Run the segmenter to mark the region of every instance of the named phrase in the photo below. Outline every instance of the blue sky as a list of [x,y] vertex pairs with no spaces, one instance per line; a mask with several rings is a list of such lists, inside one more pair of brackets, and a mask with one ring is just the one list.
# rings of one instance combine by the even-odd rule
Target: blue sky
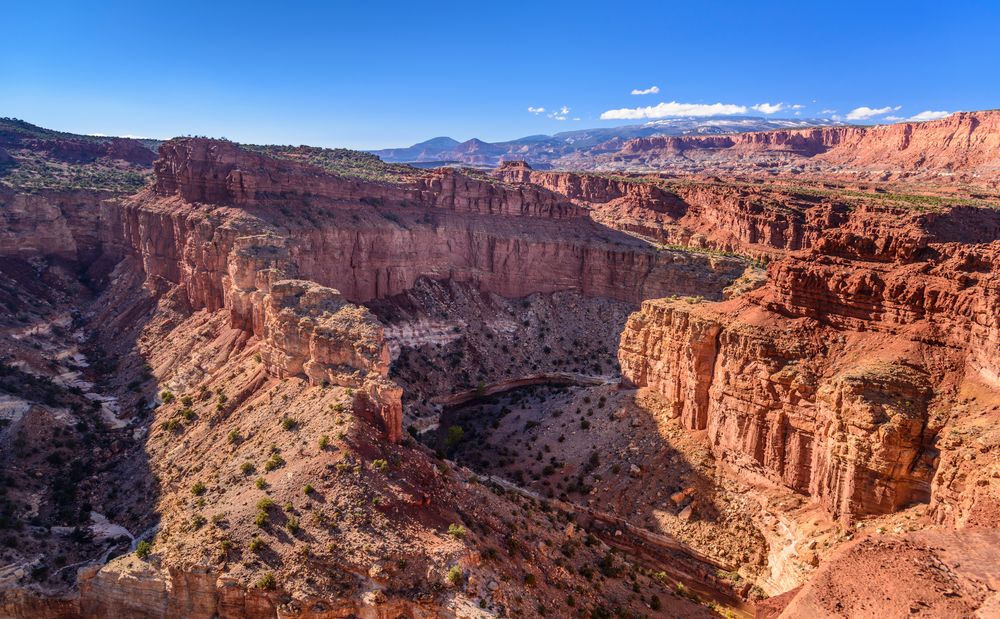
[[[534,134],[638,122],[661,115],[746,109],[747,114],[761,115],[755,105],[777,117],[838,117],[861,122],[913,117],[923,113],[1000,107],[1000,1],[954,0],[950,2],[642,2],[298,2],[58,2],[16,1],[4,4],[4,34],[0,39],[0,116],[15,116],[43,126],[76,132],[163,137],[184,134],[219,136],[246,142],[375,148],[406,145],[438,135],[494,141]],[[659,92],[630,94],[656,86]]]

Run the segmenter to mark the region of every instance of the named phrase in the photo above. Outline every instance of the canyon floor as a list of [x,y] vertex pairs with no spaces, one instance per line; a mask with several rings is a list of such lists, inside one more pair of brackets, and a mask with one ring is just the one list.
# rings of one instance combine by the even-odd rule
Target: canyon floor
[[222,618],[999,616],[1000,594],[1000,214],[997,112],[980,112],[883,128],[828,127],[697,138],[643,137],[577,167],[598,172],[539,171],[518,160],[493,169],[417,169],[342,149],[241,145],[222,140],[179,138],[161,143],[63,134],[4,119],[0,131],[0,616]]

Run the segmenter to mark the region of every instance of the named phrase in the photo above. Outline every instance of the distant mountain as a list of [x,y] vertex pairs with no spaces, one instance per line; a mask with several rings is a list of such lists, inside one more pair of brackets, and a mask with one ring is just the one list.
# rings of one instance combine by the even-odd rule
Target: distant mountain
[[402,163],[452,162],[476,166],[496,166],[505,160],[524,159],[537,168],[544,168],[555,159],[571,154],[597,154],[617,150],[626,141],[637,138],[659,136],[709,135],[823,126],[839,124],[825,119],[773,119],[735,116],[730,117],[662,119],[638,125],[576,130],[549,135],[533,135],[510,141],[491,143],[474,138],[462,143],[449,137],[437,137],[408,147],[370,151],[387,162]]

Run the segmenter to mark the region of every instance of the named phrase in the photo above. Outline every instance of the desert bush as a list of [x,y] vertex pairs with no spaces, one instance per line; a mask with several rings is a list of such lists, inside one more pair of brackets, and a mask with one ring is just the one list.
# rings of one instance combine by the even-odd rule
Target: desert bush
[[256,582],[256,586],[261,589],[266,590],[272,590],[276,589],[277,585],[276,578],[272,572],[267,572]]
[[459,566],[455,565],[456,566],[451,567],[446,574],[445,579],[448,584],[452,586],[456,586],[462,581],[464,574],[462,570]]

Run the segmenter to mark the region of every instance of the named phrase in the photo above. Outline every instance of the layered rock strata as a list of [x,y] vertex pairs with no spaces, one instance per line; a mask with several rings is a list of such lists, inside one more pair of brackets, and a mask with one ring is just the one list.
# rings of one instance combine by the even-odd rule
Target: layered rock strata
[[570,156],[556,162],[560,167],[610,170],[639,169],[690,173],[723,171],[767,177],[779,171],[795,174],[811,174],[873,179],[914,178],[953,181],[959,179],[981,185],[995,186],[1000,175],[1000,137],[1000,111],[958,112],[940,120],[869,126],[837,126],[722,135],[653,136],[633,139],[586,157]]
[[586,294],[637,303],[645,298],[705,291],[714,298],[743,271],[744,263],[730,258],[656,250],[641,241],[594,223],[586,215],[586,209],[547,189],[466,177],[452,171],[415,172],[406,182],[375,182],[333,175],[313,167],[244,150],[231,143],[188,138],[164,143],[154,186],[130,199],[105,201],[100,212],[101,246],[107,256],[135,256],[147,277],[180,285],[194,309],[229,309],[234,324],[262,338],[265,366],[274,376],[305,375],[314,383],[326,382],[359,389],[359,408],[378,416],[392,439],[401,437],[399,389],[386,380],[388,361],[381,329],[371,316],[351,304],[387,297],[407,290],[421,277],[470,282],[484,290],[508,297],[570,289]]
[[[744,474],[766,478],[813,497],[834,517],[847,521],[866,515],[890,513],[914,502],[929,502],[939,457],[938,434],[967,421],[953,412],[962,385],[975,383],[996,394],[996,346],[992,346],[1000,270],[999,242],[955,244],[956,222],[963,221],[972,240],[984,241],[997,233],[996,212],[962,209],[930,214],[895,214],[905,225],[865,222],[864,229],[885,233],[867,236],[850,223],[824,237],[810,253],[796,253],[769,265],[769,281],[762,289],[721,305],[662,300],[646,301],[625,327],[619,354],[623,374],[631,385],[648,387],[661,395],[689,430],[707,430],[715,455]],[[935,502],[949,504],[944,489],[935,484]],[[937,510],[961,509],[937,504]]]

